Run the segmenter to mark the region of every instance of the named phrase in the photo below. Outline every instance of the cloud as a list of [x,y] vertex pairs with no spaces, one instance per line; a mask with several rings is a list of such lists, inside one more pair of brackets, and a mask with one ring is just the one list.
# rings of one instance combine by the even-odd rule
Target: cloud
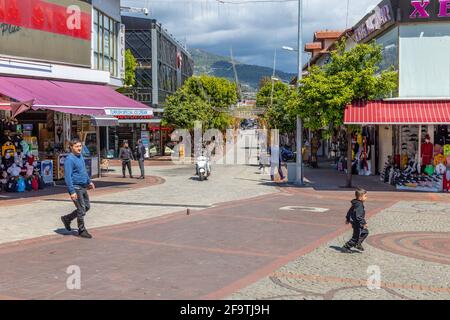
[[[283,45],[295,47],[297,43],[297,2],[269,3],[248,4],[244,5],[220,4],[215,0],[122,0],[122,6],[149,7],[151,17],[156,19],[172,34],[181,42],[187,42],[188,47],[199,48],[217,54],[229,56],[231,46],[237,60],[247,63],[252,63],[267,66],[272,66],[275,49],[279,50],[277,64],[279,69],[289,72],[296,72],[296,58],[294,53],[280,50]],[[304,0],[303,27],[302,33],[304,42],[312,41],[314,31],[323,30],[345,30],[347,18],[347,0]],[[382,0],[350,0],[348,19],[350,28],[366,14],[368,9]]]

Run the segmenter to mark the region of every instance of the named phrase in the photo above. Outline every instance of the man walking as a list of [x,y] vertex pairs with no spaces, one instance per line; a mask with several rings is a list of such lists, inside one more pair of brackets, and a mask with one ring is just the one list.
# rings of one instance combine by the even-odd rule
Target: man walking
[[138,144],[136,148],[137,150],[136,154],[139,164],[139,166],[141,174],[139,178],[137,179],[145,179],[145,159],[146,149],[144,145],[143,144],[141,139],[139,139],[138,142]]
[[130,178],[133,178],[131,166],[131,161],[134,160],[133,154],[131,148],[129,148],[128,142],[124,141],[122,149],[121,147],[119,154],[119,157],[122,161],[122,168],[123,178],[127,177],[125,176],[126,167],[128,167]]
[[78,233],[80,237],[85,238],[92,238],[92,237],[85,228],[84,218],[86,214],[90,209],[90,203],[88,194],[88,190],[94,190],[95,186],[88,176],[84,159],[81,153],[82,151],[82,142],[76,138],[70,141],[71,152],[65,160],[64,164],[65,180],[71,199],[75,205],[76,209],[71,214],[60,217],[67,231],[72,231],[70,224],[76,217],[78,224]]

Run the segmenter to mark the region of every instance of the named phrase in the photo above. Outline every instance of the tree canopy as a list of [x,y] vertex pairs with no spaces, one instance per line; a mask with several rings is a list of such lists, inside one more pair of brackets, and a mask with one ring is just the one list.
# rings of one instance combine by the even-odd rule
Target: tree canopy
[[227,129],[232,124],[232,118],[228,111],[231,105],[237,104],[237,93],[235,84],[226,79],[208,76],[201,76],[199,77],[190,77],[176,93],[167,98],[164,114],[164,122],[179,128],[192,130],[196,121],[201,121],[205,129],[213,128],[221,130]]
[[359,100],[370,100],[385,97],[397,88],[398,76],[394,70],[380,70],[379,66],[382,61],[382,54],[381,47],[375,43],[365,44],[358,44],[350,50],[346,50],[345,42],[339,42],[336,50],[331,52],[330,62],[322,67],[314,66],[309,69],[309,75],[302,80],[299,91],[289,102],[291,111],[301,116],[306,127],[314,130],[333,127],[342,125],[345,108],[351,102]]
[[272,92],[272,81],[261,81],[262,86],[257,94],[257,106],[260,108],[268,108],[262,118],[266,122],[270,129],[279,129],[281,133],[284,133],[293,131],[295,127],[295,118],[291,112],[289,112],[290,105],[288,104],[292,91],[287,84],[277,81],[273,83],[273,95]]

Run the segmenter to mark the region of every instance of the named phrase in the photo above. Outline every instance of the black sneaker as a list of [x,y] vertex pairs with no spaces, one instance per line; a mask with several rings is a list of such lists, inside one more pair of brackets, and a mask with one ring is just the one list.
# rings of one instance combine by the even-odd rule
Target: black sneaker
[[84,238],[91,239],[92,237],[93,236],[89,234],[87,230],[82,231],[80,234],[79,232],[79,237]]
[[67,231],[72,231],[70,224],[70,222],[66,220],[66,219],[63,215],[61,218],[62,223],[63,221],[64,226]]
[[360,251],[364,251],[365,250],[361,244],[357,244],[355,247],[356,249]]
[[348,245],[344,245],[342,248],[342,252],[345,253],[352,253],[352,251],[350,247]]

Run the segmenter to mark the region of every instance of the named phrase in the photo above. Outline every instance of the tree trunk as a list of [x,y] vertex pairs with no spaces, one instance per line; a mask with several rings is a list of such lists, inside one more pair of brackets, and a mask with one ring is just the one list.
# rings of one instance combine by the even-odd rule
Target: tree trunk
[[347,188],[351,188],[352,186],[352,134],[350,128],[351,127],[347,127],[347,144],[348,142],[347,151],[347,171],[346,186]]

